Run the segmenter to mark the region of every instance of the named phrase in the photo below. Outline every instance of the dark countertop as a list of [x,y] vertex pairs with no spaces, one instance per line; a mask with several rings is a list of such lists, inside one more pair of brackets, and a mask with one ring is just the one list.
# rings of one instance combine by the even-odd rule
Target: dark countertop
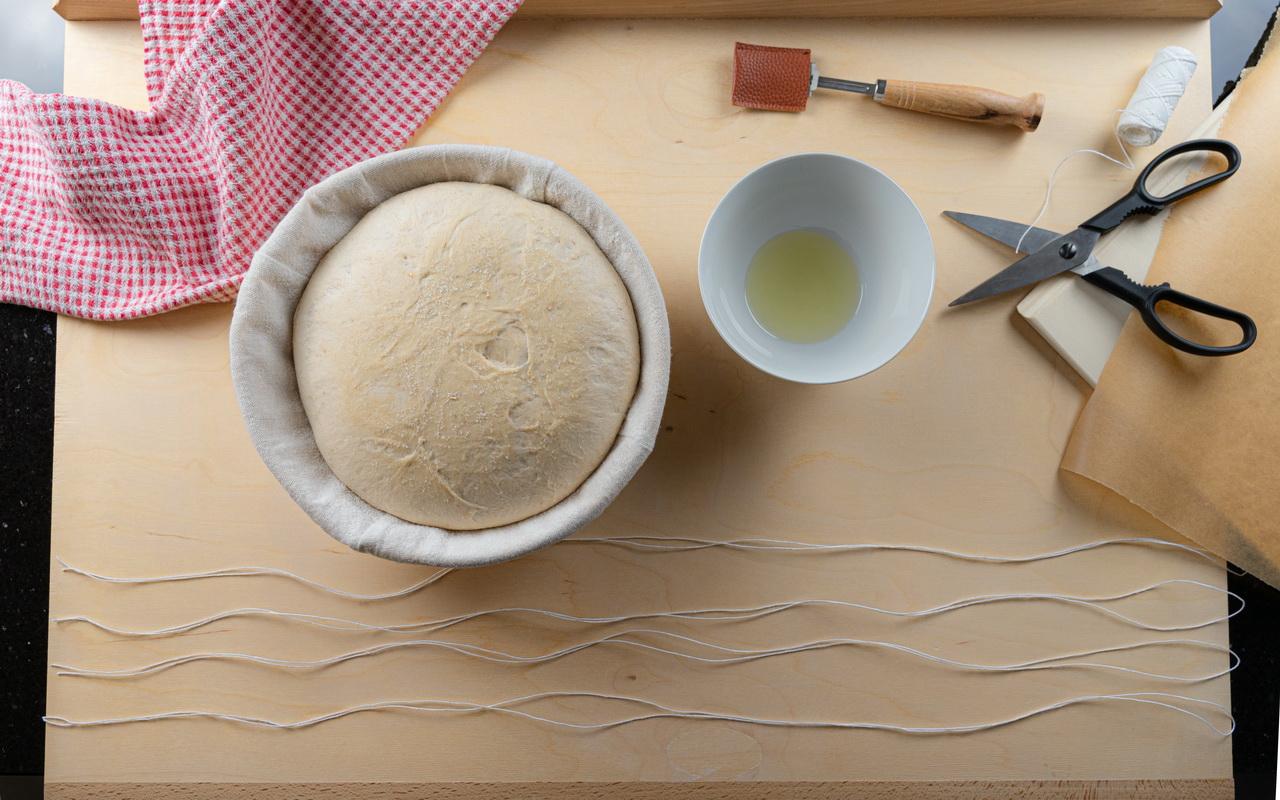
[[0,608],[6,610],[0,620],[0,710],[0,775],[41,773],[43,761],[43,730],[40,722],[45,698],[50,512],[52,469],[55,314],[9,305],[0,305]]
[[[4,776],[40,776],[43,771],[43,753],[48,603],[48,577],[56,317],[50,313],[0,303],[0,606],[5,612],[0,621],[0,787],[0,797],[39,796],[39,781],[7,782]],[[1232,710],[1238,725],[1232,746],[1238,798],[1276,797],[1277,724],[1280,719],[1280,644],[1275,621],[1280,618],[1280,593],[1249,576],[1230,576],[1229,587],[1246,599],[1247,610],[1230,621],[1230,642],[1243,661],[1232,677]],[[57,91],[61,85],[62,22],[43,3],[29,3],[19,12],[5,12],[12,24],[0,31],[0,76],[20,79],[40,91]],[[1257,44],[1276,7],[1276,0],[1229,0],[1212,21],[1213,79],[1219,97],[1230,89],[1247,60],[1258,55]]]

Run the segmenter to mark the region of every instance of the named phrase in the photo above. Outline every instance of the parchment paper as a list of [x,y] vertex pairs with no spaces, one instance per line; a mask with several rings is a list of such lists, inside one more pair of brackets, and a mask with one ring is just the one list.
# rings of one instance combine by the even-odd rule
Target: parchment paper
[[1280,258],[1280,149],[1274,142],[1280,119],[1280,58],[1272,52],[1244,79],[1219,134],[1242,149],[1242,166],[1233,178],[1175,207],[1148,276],[1148,282],[1168,281],[1178,289],[1247,312],[1259,326],[1258,342],[1243,354],[1221,358],[1194,357],[1172,350],[1149,333],[1136,314],[1131,315],[1093,396],[1080,415],[1061,466],[1109,487],[1178,531],[1275,586],[1280,586],[1280,293],[1275,266]]

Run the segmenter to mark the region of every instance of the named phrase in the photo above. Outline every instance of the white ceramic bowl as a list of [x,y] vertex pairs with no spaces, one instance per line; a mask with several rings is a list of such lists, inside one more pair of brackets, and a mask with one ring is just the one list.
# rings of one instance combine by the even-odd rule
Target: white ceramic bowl
[[[932,239],[918,207],[894,181],[876,168],[849,157],[826,153],[806,153],[781,158],[762,165],[736,183],[716,207],[704,231],[699,254],[699,283],[704,307],[720,335],[733,350],[758,369],[788,380],[816,384],[833,383],[860,377],[887,363],[908,344],[922,323],[930,303],[935,275]],[[838,334],[817,343],[795,343],[776,337],[758,323],[746,303],[746,277],[751,260],[761,246],[775,236],[797,228],[825,232],[848,249],[860,274],[861,298],[855,314]]]

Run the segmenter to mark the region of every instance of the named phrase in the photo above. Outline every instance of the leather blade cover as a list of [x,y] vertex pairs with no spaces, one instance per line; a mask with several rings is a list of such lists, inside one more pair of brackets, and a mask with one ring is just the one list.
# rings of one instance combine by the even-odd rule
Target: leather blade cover
[[732,99],[733,106],[765,110],[799,112],[806,108],[811,80],[811,55],[809,49],[775,47],[735,42]]

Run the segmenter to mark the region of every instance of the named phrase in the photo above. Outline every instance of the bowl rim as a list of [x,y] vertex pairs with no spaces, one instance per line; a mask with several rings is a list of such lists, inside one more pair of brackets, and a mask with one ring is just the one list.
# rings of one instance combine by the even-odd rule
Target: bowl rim
[[[699,292],[705,313],[723,342],[747,363],[760,371],[783,380],[806,385],[830,385],[847,382],[871,374],[888,364],[910,344],[918,334],[931,306],[936,282],[936,252],[929,227],[919,207],[902,186],[882,170],[869,163],[845,154],[828,151],[807,151],[780,156],[761,163],[737,179],[717,202],[705,224],[699,241],[698,260],[698,276]],[[832,157],[862,166],[881,176],[906,199],[916,215],[924,232],[930,255],[928,291],[912,324],[912,331],[899,346],[882,361],[869,369],[846,376],[829,379],[809,379],[781,373],[737,345],[712,314],[705,257],[708,231],[727,200],[740,186],[760,172],[775,164],[813,157]]]
[[[452,568],[484,565],[512,559],[562,540],[597,517],[637,472],[654,447],[666,399],[670,366],[670,331],[660,285],[638,242],[621,220],[586,185],[549,160],[501,147],[474,145],[431,145],[404,149],[365,160],[326,178],[305,191],[255,254],[237,298],[229,336],[231,374],[236,397],[250,437],[262,460],[296,503],[328,534],[356,550],[393,560]],[[297,303],[319,261],[369,210],[393,196],[428,184],[451,181],[494,184],[562,210],[586,230],[618,272],[631,299],[640,341],[640,366],[637,387],[612,448],[581,485],[559,502],[531,517],[506,525],[469,531],[456,531],[410,522],[371,506],[339,480],[319,453],[297,386],[292,357],[293,318]]]

